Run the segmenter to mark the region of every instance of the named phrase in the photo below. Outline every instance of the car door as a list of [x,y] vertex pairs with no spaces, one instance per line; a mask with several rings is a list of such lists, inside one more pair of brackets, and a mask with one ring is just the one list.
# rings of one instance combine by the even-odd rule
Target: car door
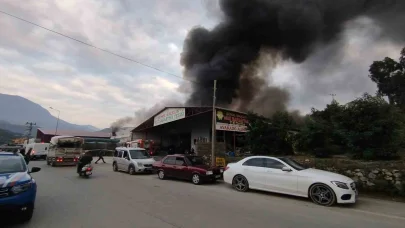
[[165,158],[162,163],[162,168],[164,171],[166,176],[171,176],[172,178],[175,174],[174,173],[174,169],[175,161],[176,157],[174,156],[169,156]]
[[[265,186],[269,191],[273,191],[288,194],[293,194],[293,195],[297,194],[298,180],[295,171],[285,164],[278,160],[271,158],[266,158],[264,159],[266,170],[267,175],[267,180]],[[283,171],[282,168],[287,167],[291,169],[291,171]]]
[[186,163],[184,158],[182,157],[176,157],[175,159],[175,163],[174,167],[173,172],[174,177],[181,179],[189,179],[192,177],[190,176],[189,178],[188,171],[188,167]]
[[118,153],[116,159],[117,166],[119,170],[122,170],[123,165],[122,162],[123,151],[121,150],[122,151],[118,151]]
[[122,161],[123,167],[121,168],[125,171],[129,170],[130,161],[131,161],[130,155],[128,151],[126,150],[123,151]]
[[265,184],[267,180],[267,175],[265,166],[263,158],[252,158],[247,160],[242,164],[243,175],[247,178],[247,179],[251,188],[261,189],[265,190]]

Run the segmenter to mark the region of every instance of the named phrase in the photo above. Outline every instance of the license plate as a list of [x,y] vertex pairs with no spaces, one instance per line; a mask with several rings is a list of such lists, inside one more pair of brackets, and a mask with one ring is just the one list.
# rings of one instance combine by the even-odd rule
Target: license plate
[[216,175],[215,178],[220,178],[221,176],[220,175]]
[[87,170],[86,175],[91,175],[92,174],[89,170],[88,172]]

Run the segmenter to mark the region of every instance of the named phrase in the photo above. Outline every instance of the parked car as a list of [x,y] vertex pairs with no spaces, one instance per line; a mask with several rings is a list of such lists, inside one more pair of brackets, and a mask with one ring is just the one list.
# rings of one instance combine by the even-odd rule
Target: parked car
[[168,155],[161,160],[154,163],[153,168],[157,171],[159,179],[164,179],[169,177],[187,180],[191,180],[193,184],[199,185],[203,182],[208,181],[214,182],[217,180],[222,178],[223,169],[219,167],[212,167],[205,165],[202,157],[198,156],[188,155],[176,154],[174,155]]
[[127,172],[132,175],[142,172],[152,172],[152,165],[155,161],[145,149],[141,148],[119,147],[115,149],[113,160],[113,171],[123,171]]
[[358,195],[355,183],[351,178],[338,174],[326,171],[309,168],[304,167],[292,159],[283,157],[278,158],[263,156],[252,156],[243,159],[236,163],[231,163],[226,166],[224,173],[224,182],[231,184],[238,191],[244,192],[253,189],[292,195],[309,198],[315,203],[324,206],[330,206],[336,203],[348,204],[349,203],[355,203]]
[[9,215],[10,218],[15,218],[23,222],[27,222],[32,218],[33,214],[37,190],[37,186],[35,181],[30,174],[36,172],[40,171],[40,168],[34,167],[30,170],[28,168],[24,158],[20,153],[10,152],[0,152],[0,215],[4,216]]

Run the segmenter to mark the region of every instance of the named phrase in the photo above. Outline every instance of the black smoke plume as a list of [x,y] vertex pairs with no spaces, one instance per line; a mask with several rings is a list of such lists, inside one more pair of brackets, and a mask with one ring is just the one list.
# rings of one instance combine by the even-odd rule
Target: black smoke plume
[[259,61],[263,56],[268,55],[278,57],[270,64],[277,64],[277,61],[290,60],[300,63],[306,60],[315,50],[340,39],[345,23],[362,16],[369,17],[376,21],[389,37],[393,39],[403,39],[405,35],[404,23],[405,7],[405,0],[220,0],[219,4],[223,15],[222,20],[213,30],[208,30],[202,27],[195,27],[189,33],[184,43],[181,63],[185,68],[184,73],[185,77],[196,82],[193,86],[191,95],[186,105],[211,105],[213,80],[217,80],[217,106],[230,106],[240,110],[261,108],[262,114],[286,109],[290,94],[285,89],[274,87],[268,87],[266,79],[258,73],[261,67],[266,67],[266,63]]

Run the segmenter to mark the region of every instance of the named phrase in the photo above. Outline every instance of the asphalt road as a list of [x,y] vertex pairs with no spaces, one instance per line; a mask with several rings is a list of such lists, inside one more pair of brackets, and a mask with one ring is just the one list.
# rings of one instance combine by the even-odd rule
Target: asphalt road
[[89,179],[79,178],[73,167],[51,167],[46,165],[44,161],[32,161],[29,165],[43,168],[40,172],[33,174],[38,184],[38,192],[36,206],[33,219],[27,224],[19,225],[14,225],[10,227],[55,228],[70,227],[74,228],[85,227],[144,228],[148,227],[155,228],[178,227],[191,228],[206,227],[230,227],[234,228],[245,227],[265,228],[290,227],[310,228],[319,227],[337,228],[348,227],[357,228],[361,227],[374,228],[404,227],[405,219],[405,204],[363,198],[354,206],[339,206],[328,208],[315,205],[305,199],[258,192],[239,193],[222,183],[198,186],[183,181],[169,180],[159,180],[156,175],[139,175],[131,176],[125,173],[112,172],[111,161],[107,164],[96,164],[93,176]]

